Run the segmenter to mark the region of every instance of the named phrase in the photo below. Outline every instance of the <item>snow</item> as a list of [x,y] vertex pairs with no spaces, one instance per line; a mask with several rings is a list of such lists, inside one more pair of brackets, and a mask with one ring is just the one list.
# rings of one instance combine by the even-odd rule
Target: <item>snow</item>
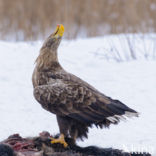
[[[147,151],[156,155],[156,116],[155,112],[156,108],[156,69],[155,71],[156,61],[154,60],[156,53],[154,46],[155,36],[152,38],[147,36],[142,40],[137,39],[138,43],[137,45],[134,38],[134,48],[136,52],[137,59],[135,61],[129,54],[129,50],[126,45],[125,38],[121,36],[110,36],[88,39],[80,39],[71,41],[63,40],[59,49],[59,59],[63,67],[68,71],[80,77],[91,84],[105,94],[115,99],[118,99],[130,107],[140,112],[140,117],[129,119],[125,122],[121,121],[118,125],[112,126],[108,129],[103,129],[101,130],[94,127],[89,132],[89,138],[83,141],[78,141],[78,144],[82,146],[94,145],[104,147],[110,147],[122,149],[128,151]],[[31,79],[34,66],[34,62],[42,45],[42,41],[30,42],[8,42],[0,41],[0,120],[0,140],[2,140],[14,133],[18,133],[25,137],[38,135],[41,131],[46,130],[54,134],[59,132],[55,116],[42,108],[33,97],[33,91]],[[112,49],[112,44],[114,49],[118,49],[122,58],[116,59],[118,56]],[[148,49],[149,51],[148,55],[144,55]]]

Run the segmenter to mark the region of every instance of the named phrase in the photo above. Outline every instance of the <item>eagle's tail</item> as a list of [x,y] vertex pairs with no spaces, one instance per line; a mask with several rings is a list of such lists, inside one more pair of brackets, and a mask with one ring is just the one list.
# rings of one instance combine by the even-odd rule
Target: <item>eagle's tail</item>
[[[117,124],[122,120],[126,120],[127,117],[131,117],[136,116],[136,118],[139,114],[134,110],[130,108],[121,102],[117,100],[114,100],[108,97],[110,103],[108,104],[102,102],[104,101],[97,100],[97,102],[92,104],[88,106],[90,107],[85,108],[79,113],[72,113],[68,115],[70,118],[74,119],[75,123],[74,121],[73,127],[75,127],[75,129],[77,129],[78,134],[78,138],[84,139],[82,138],[87,138],[88,128],[88,127],[92,127],[92,125],[96,125],[96,126],[101,128],[105,127],[109,127],[112,124]],[[73,131],[74,128],[72,128]]]
[[131,117],[138,117],[139,115],[139,113],[132,109],[127,106],[121,102],[117,100],[114,100],[110,98],[111,102],[110,104],[107,104],[105,111],[107,110],[110,115],[108,116],[102,121],[96,124],[96,126],[98,126],[102,128],[103,127],[109,127],[110,124],[118,124],[120,121],[121,120],[125,121],[128,116],[128,118]]
[[114,115],[106,118],[112,122],[116,122],[114,121],[119,120],[126,119],[126,117],[135,117],[133,116],[138,117],[139,115],[139,113],[132,109],[127,106],[121,102],[117,100],[113,100],[111,99],[112,102],[110,102],[112,103],[107,105],[108,110],[112,110],[110,111],[114,113]]

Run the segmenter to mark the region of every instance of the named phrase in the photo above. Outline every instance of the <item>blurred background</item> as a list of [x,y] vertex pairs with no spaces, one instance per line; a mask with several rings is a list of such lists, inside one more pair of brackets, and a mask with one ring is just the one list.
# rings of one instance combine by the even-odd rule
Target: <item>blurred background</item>
[[151,33],[156,31],[156,0],[0,0],[0,40],[33,40],[42,39],[54,30],[57,24],[61,23],[65,25],[66,30],[65,37],[69,39],[80,37],[85,37],[102,36],[106,34],[133,33]]

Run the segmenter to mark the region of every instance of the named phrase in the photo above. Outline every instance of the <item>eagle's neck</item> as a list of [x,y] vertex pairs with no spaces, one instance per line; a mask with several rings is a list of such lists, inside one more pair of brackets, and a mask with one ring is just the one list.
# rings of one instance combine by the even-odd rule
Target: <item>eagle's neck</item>
[[36,66],[39,71],[56,71],[62,68],[58,61],[57,52],[57,50],[53,51],[48,49],[42,49],[41,48],[40,53],[36,60]]

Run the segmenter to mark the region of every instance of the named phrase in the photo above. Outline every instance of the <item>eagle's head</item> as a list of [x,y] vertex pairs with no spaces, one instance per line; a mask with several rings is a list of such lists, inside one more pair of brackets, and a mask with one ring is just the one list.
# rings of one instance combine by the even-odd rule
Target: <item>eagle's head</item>
[[57,49],[59,45],[61,40],[64,33],[64,26],[62,24],[58,24],[60,25],[57,25],[56,30],[55,29],[54,33],[51,34],[45,41],[42,48],[49,48],[54,51],[57,50]]

